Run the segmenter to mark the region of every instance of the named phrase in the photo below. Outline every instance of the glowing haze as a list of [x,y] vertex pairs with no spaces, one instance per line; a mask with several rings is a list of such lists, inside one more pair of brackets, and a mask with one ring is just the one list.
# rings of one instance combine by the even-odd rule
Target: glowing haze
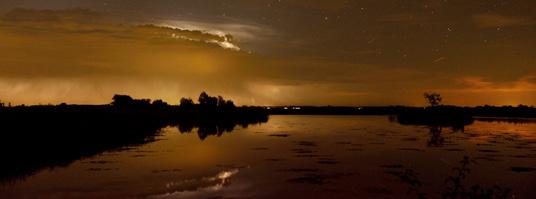
[[141,98],[159,98],[174,104],[183,96],[195,98],[201,91],[222,95],[244,105],[275,105],[288,104],[311,105],[422,105],[422,92],[433,91],[441,93],[447,104],[464,105],[492,104],[497,105],[536,104],[536,2],[532,0],[498,1],[426,0],[405,1],[385,0],[317,0],[185,0],[181,1],[163,0],[144,1],[140,0],[54,0],[48,1],[28,0],[22,1],[2,0],[0,6],[0,101],[14,104],[81,103],[101,104],[109,102],[114,93],[127,94]]

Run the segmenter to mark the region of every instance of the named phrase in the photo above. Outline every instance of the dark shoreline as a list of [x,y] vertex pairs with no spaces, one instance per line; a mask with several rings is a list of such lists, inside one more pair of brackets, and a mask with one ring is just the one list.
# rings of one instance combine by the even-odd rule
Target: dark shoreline
[[263,123],[268,121],[268,116],[262,108],[252,107],[241,107],[225,108],[207,107],[196,105],[189,107],[167,106],[128,107],[128,108],[105,105],[88,106],[84,105],[61,105],[59,106],[39,106],[0,108],[0,154],[3,162],[0,166],[0,183],[12,183],[30,176],[43,169],[66,166],[75,161],[84,158],[100,154],[107,151],[115,151],[156,141],[161,129],[167,127],[177,128],[182,133],[193,133],[195,128],[200,139],[204,140],[209,136],[220,136],[231,131],[238,126],[245,128],[249,125]]
[[[419,112],[425,109],[424,107],[396,106],[366,106],[360,107],[338,106],[276,106],[272,107],[266,107],[268,114],[273,115],[397,115],[405,113],[410,113]],[[521,106],[486,106],[468,107],[446,106],[442,106],[436,107],[449,112],[461,112],[475,117],[520,118],[536,118],[536,107]]]

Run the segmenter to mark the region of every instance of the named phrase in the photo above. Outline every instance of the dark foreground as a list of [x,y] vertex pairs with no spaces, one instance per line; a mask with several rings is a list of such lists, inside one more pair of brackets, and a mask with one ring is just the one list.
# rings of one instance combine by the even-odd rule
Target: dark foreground
[[234,107],[230,108],[204,107],[197,105],[188,107],[168,106],[151,106],[121,107],[108,105],[96,106],[77,106],[62,105],[58,106],[43,106],[0,108],[0,154],[2,158],[2,164],[0,164],[0,182],[13,182],[34,174],[46,168],[64,167],[70,165],[73,161],[97,155],[106,151],[121,150],[156,141],[161,129],[169,126],[178,128],[181,132],[189,132],[196,128],[200,140],[212,135],[220,136],[226,132],[230,132],[237,126],[246,127],[251,124],[261,123],[268,121],[268,116],[261,108],[247,107]]
[[[536,193],[533,186],[536,181],[536,124],[529,120],[513,123],[509,120],[503,121],[476,121],[472,124],[459,128],[416,125],[403,125],[389,120],[388,116],[271,116],[267,123],[236,128],[232,132],[217,136],[204,137],[194,133],[188,133],[181,127],[167,127],[157,130],[157,135],[148,137],[141,136],[127,145],[111,150],[70,160],[47,170],[37,170],[30,176],[0,185],[0,198],[210,198],[533,198]],[[20,153],[21,148],[5,149],[9,152],[21,154],[20,159],[34,159],[54,146],[41,144],[46,147],[32,147]],[[126,125],[123,129],[117,128],[109,131],[138,131],[132,126]],[[64,132],[90,132],[80,128],[74,128]],[[33,128],[38,125],[22,125],[18,129]],[[71,150],[60,150],[61,154],[70,154]],[[206,128],[194,128],[192,132],[198,132]],[[36,142],[25,136],[27,142]],[[27,147],[29,143],[19,142]],[[140,124],[128,123],[135,126]]]

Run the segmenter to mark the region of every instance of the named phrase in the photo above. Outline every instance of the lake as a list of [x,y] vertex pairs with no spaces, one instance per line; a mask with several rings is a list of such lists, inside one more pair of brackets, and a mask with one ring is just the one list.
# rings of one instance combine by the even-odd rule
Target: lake
[[0,198],[221,198],[429,198],[492,195],[497,197],[534,198],[536,179],[536,122],[517,123],[491,120],[478,121],[461,129],[437,127],[402,125],[392,121],[386,116],[270,116],[269,122],[242,128],[236,128],[231,132],[201,139],[195,129],[189,133],[181,133],[177,127],[168,127],[160,130],[155,141],[142,145],[129,147],[74,161],[69,164],[39,171],[33,175],[0,184]]

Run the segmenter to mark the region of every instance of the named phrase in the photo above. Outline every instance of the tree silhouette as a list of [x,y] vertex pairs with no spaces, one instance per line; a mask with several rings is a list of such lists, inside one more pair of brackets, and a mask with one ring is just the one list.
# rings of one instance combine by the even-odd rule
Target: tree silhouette
[[436,93],[424,93],[424,97],[427,101],[429,105],[433,107],[438,106],[439,106],[442,100],[442,98],[440,94]]
[[203,107],[205,107],[216,108],[218,105],[218,98],[216,97],[209,96],[206,92],[202,92],[199,97],[198,100],[199,104]]
[[149,107],[151,104],[151,100],[149,99],[134,99],[130,96],[126,95],[120,95],[116,94],[112,99],[113,100],[111,104],[112,105],[116,107]]
[[225,103],[224,107],[229,109],[232,108],[236,108],[236,107],[233,101],[231,100],[227,100]]
[[229,109],[237,107],[235,106],[233,101],[229,100],[225,100],[222,96],[218,96],[218,99],[217,104],[218,108]]
[[117,94],[113,96],[111,105],[118,107],[120,107],[129,106],[133,104],[134,99],[131,97],[127,95],[119,95]]
[[153,101],[152,104],[153,106],[158,107],[167,107],[168,105],[169,104],[160,99]]
[[180,103],[180,105],[179,106],[183,108],[190,108],[194,106],[194,103],[192,99],[190,98],[183,98],[185,97],[181,98]]

